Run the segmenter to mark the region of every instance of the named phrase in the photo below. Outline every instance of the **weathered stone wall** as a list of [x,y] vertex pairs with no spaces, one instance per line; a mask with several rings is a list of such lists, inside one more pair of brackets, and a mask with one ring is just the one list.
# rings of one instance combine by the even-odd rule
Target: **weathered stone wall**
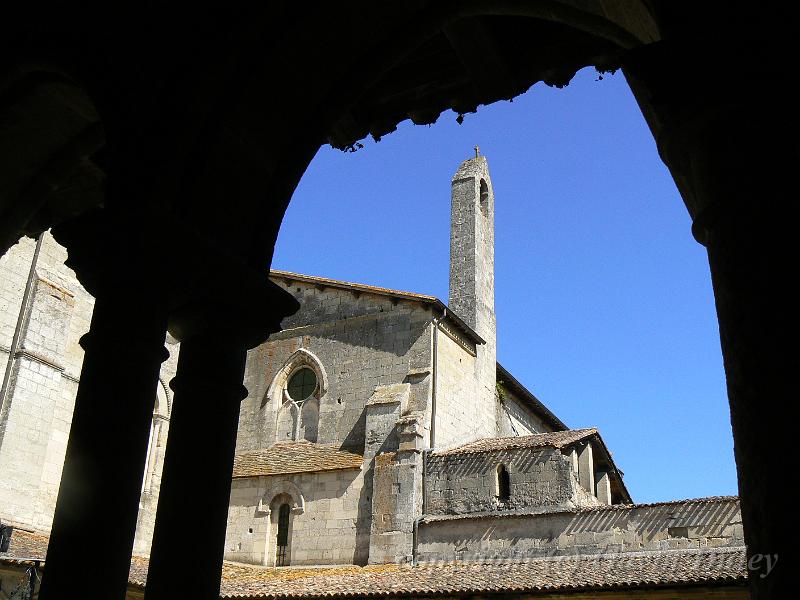
[[365,443],[365,405],[377,387],[405,383],[410,385],[407,410],[427,411],[430,396],[431,346],[430,324],[432,313],[418,304],[367,294],[357,295],[349,291],[295,282],[288,288],[301,303],[301,310],[282,324],[285,329],[249,353],[245,382],[250,394],[243,403],[237,443],[239,452],[267,447],[277,440],[278,424],[282,403],[280,395],[269,396],[270,384],[294,354],[302,348],[317,358],[328,386],[319,400],[319,422],[316,439],[317,443],[334,444],[362,451]]
[[434,448],[443,448],[461,444],[482,437],[490,437],[496,434],[496,418],[493,401],[487,402],[481,391],[480,383],[476,378],[476,357],[469,352],[448,333],[440,329],[437,335],[436,368],[436,403]]
[[[554,448],[535,449],[523,449],[463,454],[439,455],[432,453],[428,457],[424,481],[426,498],[426,515],[463,514],[536,507],[562,507],[567,508],[596,504],[597,500],[580,487],[571,457]],[[498,501],[497,468],[503,464],[509,474],[510,484],[510,498],[503,502]]]
[[[436,423],[434,447],[438,449],[449,448],[481,438],[526,435],[551,431],[533,411],[524,400],[496,383],[496,369],[489,375],[482,372],[478,365],[482,344],[472,351],[464,339],[440,327],[437,338],[436,351],[437,358],[436,371]],[[488,392],[489,380],[492,386],[491,400]]]
[[78,342],[81,335],[87,331],[94,302],[63,263],[67,252],[45,233],[34,274],[32,292],[28,305],[23,309],[22,302],[36,242],[27,238],[22,240],[0,259],[0,368],[4,376],[9,352],[20,311],[25,312],[19,337],[20,342],[8,379],[0,422],[0,518],[43,531],[50,528],[59,485],[83,354]]
[[[20,312],[24,312],[17,355],[13,361],[0,419],[0,520],[42,531],[50,531],[57,497],[83,358],[80,337],[89,330],[94,300],[78,281],[73,271],[64,265],[67,251],[46,232],[34,272],[32,293],[27,307],[23,311],[22,303],[36,242],[27,238],[22,240],[0,259],[0,374],[5,374],[9,352]],[[149,462],[151,481],[141,500],[139,518],[141,529],[137,534],[136,552],[148,552],[150,544],[168,424],[168,420],[164,419]],[[174,376],[178,352],[178,344],[168,345],[170,357],[162,366],[161,377],[163,387]],[[109,390],[109,402],[113,402],[113,390]]]
[[501,437],[521,436],[552,431],[552,428],[548,426],[537,416],[533,412],[524,401],[515,394],[504,387],[498,384],[496,391],[496,419],[497,427],[496,436]]
[[722,498],[643,505],[620,505],[553,512],[531,512],[527,514],[495,514],[453,517],[431,516],[420,524],[417,555],[420,561],[442,561],[488,559],[521,559],[540,556],[715,547],[744,546],[738,499]]
[[290,497],[295,507],[291,514],[289,543],[290,565],[332,564],[366,564],[369,547],[369,514],[371,500],[364,492],[364,470],[344,470],[233,479],[225,547],[225,559],[256,564],[274,564],[276,527],[274,511],[269,509],[276,497]]
[[423,502],[422,485],[422,453],[417,451],[402,451],[378,455],[374,462],[372,520],[369,555],[369,564],[403,563],[412,561],[413,549],[415,520],[422,515]]

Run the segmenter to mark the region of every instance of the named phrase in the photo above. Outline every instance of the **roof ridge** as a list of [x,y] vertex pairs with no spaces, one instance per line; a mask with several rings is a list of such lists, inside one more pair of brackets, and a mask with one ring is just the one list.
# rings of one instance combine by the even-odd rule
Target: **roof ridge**
[[237,456],[252,454],[269,451],[276,446],[290,446],[292,445],[333,449],[354,454],[358,454],[357,451],[343,447],[337,443],[323,443],[313,442],[304,439],[302,440],[283,440],[275,442],[269,446],[262,448],[241,451],[236,453]]
[[392,288],[388,288],[374,285],[337,279],[326,277],[299,273],[277,269],[271,269],[269,273],[278,277],[305,279],[322,283],[328,283],[332,285],[341,285],[350,287],[363,288],[383,293],[389,293],[405,295],[421,299],[432,300],[440,300],[436,296]]
[[619,560],[627,557],[632,558],[680,555],[703,555],[734,554],[746,551],[746,546],[737,546],[694,548],[676,548],[614,552],[567,554],[548,556],[537,556],[521,559],[493,559],[489,558],[473,560],[455,560],[444,562],[433,561],[429,563],[421,562],[416,565],[408,565],[412,568],[426,567],[472,565],[476,566],[491,565],[522,565],[537,562],[562,562],[605,559]]

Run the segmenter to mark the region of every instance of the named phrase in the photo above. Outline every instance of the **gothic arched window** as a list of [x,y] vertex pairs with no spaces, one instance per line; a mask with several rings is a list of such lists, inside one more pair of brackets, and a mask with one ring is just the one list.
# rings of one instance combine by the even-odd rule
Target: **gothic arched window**
[[306,349],[300,349],[292,355],[278,372],[272,382],[265,398],[265,402],[271,402],[276,412],[275,433],[276,442],[291,440],[304,440],[316,442],[318,433],[320,404],[327,391],[327,376],[321,363],[317,357]]
[[161,469],[163,465],[163,455],[169,421],[169,398],[167,392],[167,386],[159,379],[156,391],[156,398],[150,431],[144,477],[142,484],[142,494],[150,494],[157,491],[158,485],[156,481],[160,477]]

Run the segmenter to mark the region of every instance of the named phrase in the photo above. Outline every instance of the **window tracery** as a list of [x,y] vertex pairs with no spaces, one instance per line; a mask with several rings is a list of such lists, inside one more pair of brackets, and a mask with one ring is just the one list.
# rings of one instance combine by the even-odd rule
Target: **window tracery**
[[317,441],[319,420],[320,403],[327,392],[327,375],[319,359],[307,349],[300,349],[290,357],[276,375],[268,391],[264,402],[273,402],[277,414],[276,418],[275,437],[276,441],[298,440]]

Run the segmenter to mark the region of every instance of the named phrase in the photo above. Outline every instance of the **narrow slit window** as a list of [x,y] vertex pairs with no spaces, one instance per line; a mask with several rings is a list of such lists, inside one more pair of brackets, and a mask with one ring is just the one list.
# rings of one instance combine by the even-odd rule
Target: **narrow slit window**
[[480,182],[480,190],[479,203],[481,212],[485,218],[488,214],[489,193],[488,186],[485,180],[481,179]]
[[497,497],[499,501],[504,502],[508,501],[510,498],[510,477],[505,465],[502,464],[497,467]]

